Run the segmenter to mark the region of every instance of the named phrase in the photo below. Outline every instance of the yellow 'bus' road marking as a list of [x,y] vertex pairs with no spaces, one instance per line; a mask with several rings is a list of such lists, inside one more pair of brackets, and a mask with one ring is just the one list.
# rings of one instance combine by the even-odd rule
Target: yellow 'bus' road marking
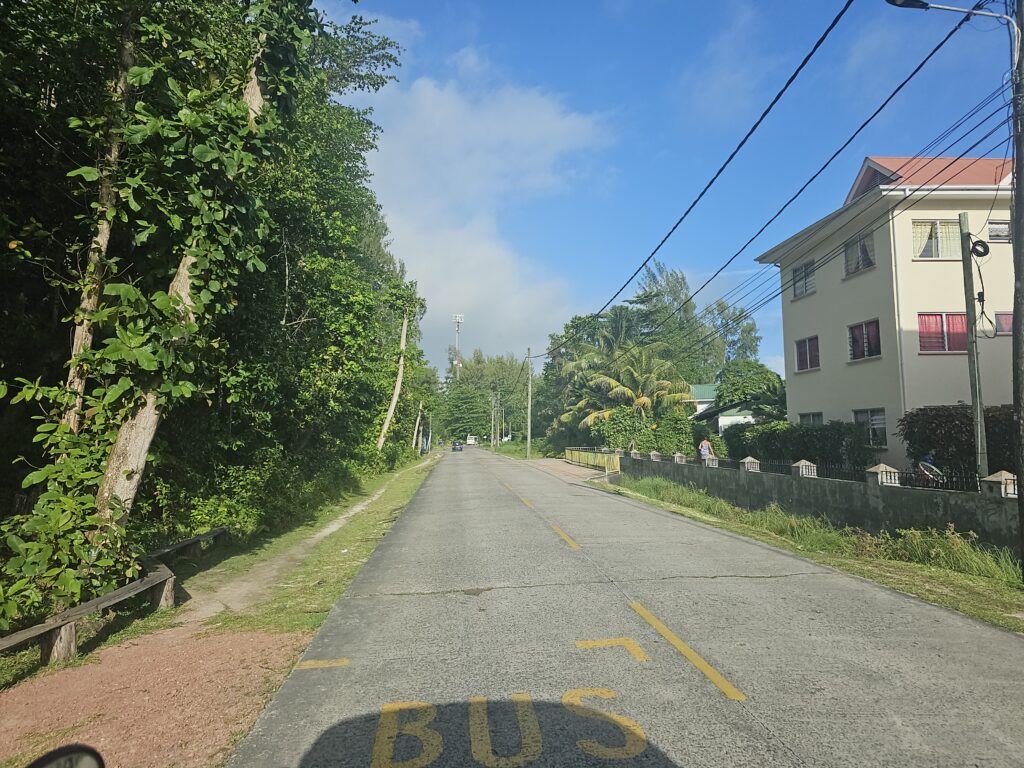
[[337,659],[313,659],[300,661],[295,665],[294,669],[311,669],[334,668],[347,666],[351,661],[347,658],[341,658]]
[[686,644],[663,623],[638,602],[634,602],[629,605],[639,615],[692,664],[708,678],[727,698],[737,701],[745,701],[747,697],[709,664],[693,649]]
[[618,637],[614,638],[595,640],[580,640],[576,642],[576,646],[581,649],[595,649],[613,647],[624,647],[637,662],[645,662],[651,660],[648,655],[639,645],[634,639],[627,637]]
[[567,543],[570,548],[576,550],[580,549],[580,545],[576,542],[565,532],[557,525],[551,524],[552,529]]

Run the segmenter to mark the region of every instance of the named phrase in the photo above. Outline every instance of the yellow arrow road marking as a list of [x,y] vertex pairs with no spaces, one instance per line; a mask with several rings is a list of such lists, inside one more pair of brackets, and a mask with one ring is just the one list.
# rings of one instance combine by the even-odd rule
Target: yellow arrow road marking
[[576,642],[576,646],[581,649],[595,649],[613,647],[624,647],[634,659],[639,662],[645,662],[650,660],[649,656],[639,645],[634,639],[627,637],[618,637],[598,640],[580,640]]
[[723,676],[709,664],[693,649],[686,644],[663,623],[638,602],[630,603],[631,608],[639,615],[682,655],[701,672],[729,699],[739,701],[746,701],[746,696],[736,688]]

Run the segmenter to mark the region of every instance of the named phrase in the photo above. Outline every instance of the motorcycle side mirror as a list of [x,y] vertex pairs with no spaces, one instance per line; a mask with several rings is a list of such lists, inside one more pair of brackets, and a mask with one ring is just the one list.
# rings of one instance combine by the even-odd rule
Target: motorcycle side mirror
[[30,764],[27,768],[105,768],[104,761],[98,752],[90,747],[83,745],[68,745],[47,753]]

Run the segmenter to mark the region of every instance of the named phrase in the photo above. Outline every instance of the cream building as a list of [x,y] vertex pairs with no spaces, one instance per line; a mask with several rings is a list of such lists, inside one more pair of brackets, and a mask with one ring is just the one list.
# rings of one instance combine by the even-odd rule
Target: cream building
[[1011,403],[1011,331],[1013,286],[1009,220],[1011,162],[1003,159],[867,157],[843,207],[759,256],[758,261],[780,267],[789,420],[796,423],[816,424],[835,420],[863,422],[882,461],[899,468],[908,464],[905,448],[895,432],[902,414],[920,406],[970,402],[965,323],[965,305],[958,214],[967,211],[972,235],[989,243],[990,253],[974,265],[975,293],[984,290],[984,317],[979,304],[979,354],[985,405]]

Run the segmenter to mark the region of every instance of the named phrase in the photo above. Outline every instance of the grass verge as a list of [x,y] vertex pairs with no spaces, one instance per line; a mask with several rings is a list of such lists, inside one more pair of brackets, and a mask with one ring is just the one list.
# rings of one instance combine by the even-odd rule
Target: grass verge
[[905,531],[877,536],[859,530],[835,527],[825,519],[793,516],[776,506],[754,511],[739,508],[707,493],[660,478],[623,478],[620,487],[591,481],[593,487],[646,502],[667,510],[793,552],[808,559],[844,571],[1010,630],[1024,633],[1024,581],[1019,563],[1005,550],[994,550],[978,546],[970,535],[962,535],[951,528],[944,531]]
[[[518,459],[526,459],[526,445],[525,441],[511,441],[509,442],[500,444],[496,449],[492,449],[489,445],[483,445],[484,449],[502,455]],[[543,458],[553,455],[545,438],[537,438],[532,441],[531,450],[531,459]]]
[[381,496],[349,520],[347,524],[318,544],[303,562],[287,576],[287,581],[274,586],[267,600],[251,609],[240,612],[222,612],[208,623],[219,630],[272,631],[283,632],[312,631],[318,628],[335,602],[339,599],[407,504],[432,467],[432,463],[420,465],[395,478]]
[[[181,558],[168,562],[179,581],[186,588],[212,590],[249,569],[255,564],[280,554],[322,528],[354,505],[368,498],[390,481],[408,490],[406,502],[419,485],[433,462],[429,459],[400,470],[375,477],[366,482],[360,490],[319,508],[309,522],[277,536],[256,542],[229,541],[217,544],[193,559]],[[93,615],[79,622],[77,627],[79,654],[68,662],[41,667],[39,645],[31,645],[19,651],[0,655],[0,691],[38,674],[48,674],[67,667],[93,662],[97,651],[139,636],[170,627],[175,623],[181,607],[149,612],[147,596],[143,595],[121,604],[114,611]],[[394,495],[395,487],[390,487],[375,503],[352,519],[341,531],[358,522],[373,508],[390,499],[400,499],[402,494]],[[329,537],[321,543],[321,547],[333,538]],[[412,486],[408,485],[411,478],[417,478]]]

